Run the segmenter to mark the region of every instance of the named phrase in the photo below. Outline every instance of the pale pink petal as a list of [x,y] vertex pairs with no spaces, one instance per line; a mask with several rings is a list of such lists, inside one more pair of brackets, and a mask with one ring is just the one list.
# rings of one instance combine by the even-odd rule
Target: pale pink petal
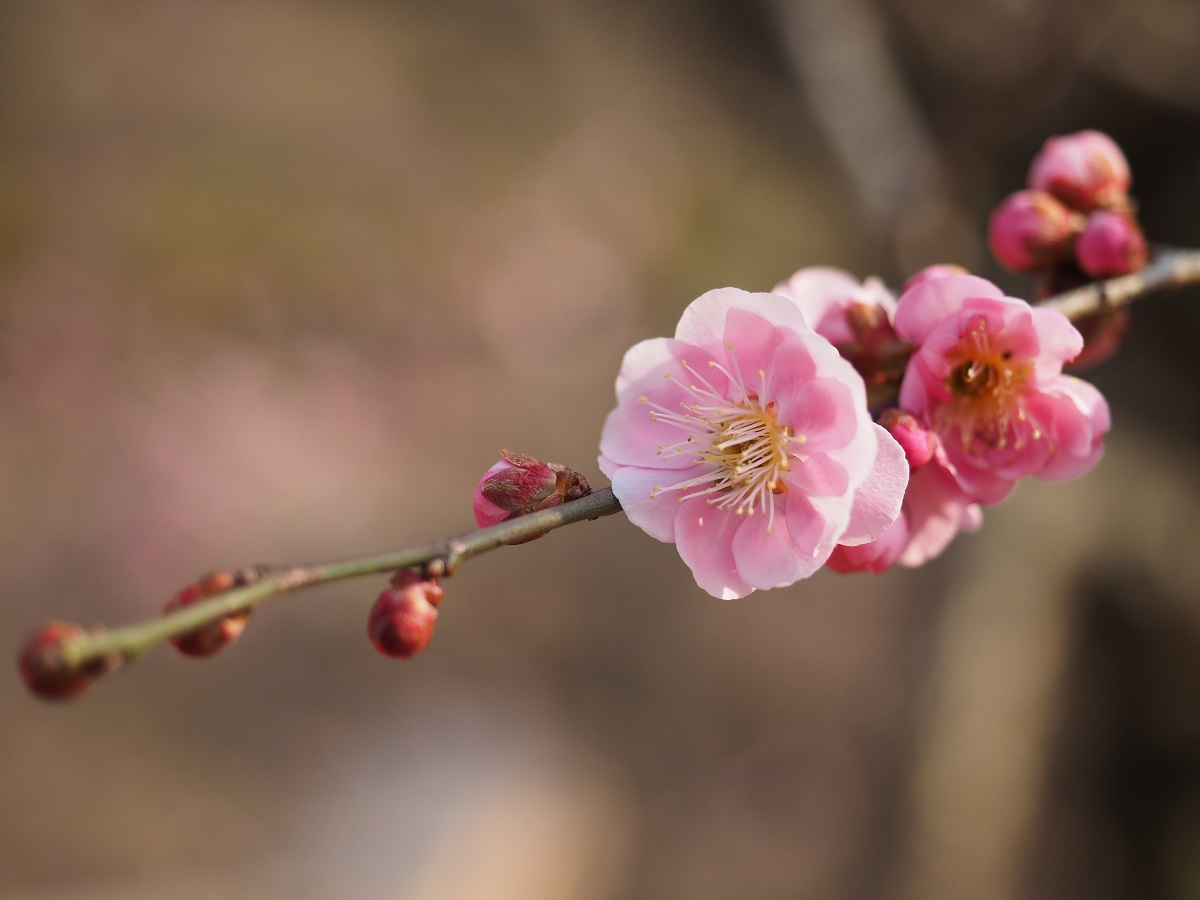
[[616,382],[616,390],[619,396],[632,384],[653,373],[661,373],[677,362],[680,357],[686,358],[687,354],[686,350],[681,353],[677,347],[677,342],[663,338],[655,338],[641,341],[626,352]]
[[812,574],[822,564],[810,555],[797,553],[796,545],[791,539],[784,516],[777,514],[769,532],[767,516],[757,515],[744,518],[732,541],[732,549],[739,576],[747,583],[758,589],[767,589],[789,585]]
[[611,479],[619,467],[619,465],[602,454],[598,455],[598,467],[603,474],[611,480]]
[[1106,402],[1098,390],[1088,383],[1069,376],[1063,376],[1057,384],[1058,396],[1046,399],[1056,409],[1056,414],[1052,416],[1044,414],[1049,420],[1048,435],[1055,448],[1055,452],[1048,461],[1036,474],[1046,480],[1063,480],[1079,476],[1091,470],[1099,461],[1103,454],[1102,438],[1110,426],[1109,410]]
[[687,477],[687,473],[648,469],[624,465],[611,476],[613,493],[621,503],[622,509],[632,522],[656,539],[665,542],[674,542],[674,520],[680,509],[679,492],[662,493],[652,497],[655,488],[667,486],[672,483],[671,479]]
[[691,570],[698,586],[713,596],[723,599],[734,599],[748,595],[755,589],[738,575],[732,549],[732,541],[743,519],[725,511],[717,510],[702,499],[697,498],[681,504],[675,519],[675,541],[681,557]]
[[758,313],[775,324],[803,333],[811,331],[800,312],[793,303],[776,295],[763,293],[750,293],[734,288],[723,288],[708,292],[691,303],[685,310],[676,329],[676,338],[714,351],[725,346],[726,318],[730,309],[736,308]]
[[809,496],[818,497],[843,497],[850,489],[849,474],[845,466],[825,453],[815,453],[803,458],[793,457],[789,471],[782,477],[789,490],[798,490]]
[[[864,427],[857,413],[858,406],[852,388],[844,382],[832,379],[820,379],[788,385],[795,389],[786,393],[772,394],[778,404],[777,420],[793,428],[795,441],[791,446],[794,451],[806,453],[825,452],[846,447]],[[862,406],[862,418],[866,419],[865,402]]]
[[817,566],[823,565],[844,532],[849,519],[849,508],[844,499],[815,498],[798,493],[789,494],[786,515],[789,534],[799,554],[815,561]]
[[761,314],[735,306],[728,310],[725,331],[723,337],[727,366],[736,377],[739,373],[749,393],[756,394],[760,393],[764,384],[765,372],[771,365],[778,346],[794,334],[793,330],[779,328]]
[[1084,342],[1081,334],[1062,313],[1052,309],[1034,307],[1032,311],[1033,324],[1036,331],[1041,353],[1058,364],[1053,370],[1053,374],[1060,372],[1062,363],[1072,360],[1083,350]]
[[984,279],[968,275],[944,277],[919,283],[908,290],[899,298],[894,322],[897,333],[906,340],[916,343],[922,343],[934,329],[961,308],[966,299],[973,297],[1003,298],[1003,294],[997,287]]
[[838,543],[845,545],[857,545],[873,541],[889,529],[899,516],[909,478],[909,468],[904,450],[886,430],[876,424],[874,429],[878,447],[874,464],[866,480],[855,492],[849,523]]
[[845,315],[844,303],[853,299],[861,287],[857,279],[841,269],[825,267],[809,267],[796,272],[790,279],[777,285],[773,292],[794,302],[803,314],[806,320],[817,333],[836,344],[850,343],[854,338]]
[[649,406],[635,402],[620,405],[611,411],[605,422],[600,444],[601,456],[618,465],[631,465],[646,468],[671,469],[684,469],[692,466],[692,460],[682,456],[664,456],[659,453],[661,446],[686,438],[686,432],[662,423],[653,423]]

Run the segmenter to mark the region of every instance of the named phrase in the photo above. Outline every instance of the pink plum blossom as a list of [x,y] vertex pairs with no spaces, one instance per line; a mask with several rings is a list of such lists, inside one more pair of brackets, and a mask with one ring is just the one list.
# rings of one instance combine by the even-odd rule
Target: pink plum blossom
[[792,300],[800,309],[814,330],[832,343],[839,346],[850,344],[860,339],[861,335],[856,332],[854,314],[862,317],[863,311],[879,313],[878,318],[885,323],[890,321],[896,306],[896,299],[880,280],[872,277],[861,283],[852,275],[840,269],[829,267],[810,267],[799,270],[787,280],[776,286],[772,293]]
[[894,322],[900,336],[916,345],[900,387],[899,404],[938,435],[947,468],[970,499],[987,504],[999,502],[1009,493],[1017,479],[1030,474],[1057,481],[1082,474],[1093,467],[1103,453],[1102,438],[1110,423],[1107,404],[1094,386],[1062,373],[1062,365],[1079,354],[1084,344],[1079,333],[1061,313],[1006,296],[991,283],[972,275],[927,280],[902,294]]
[[702,589],[717,597],[736,598],[755,590],[789,585],[822,567],[837,544],[863,544],[880,536],[897,518],[908,475],[902,448],[868,416],[864,380],[831,344],[809,327],[796,305],[782,297],[727,288],[706,293],[686,308],[673,338],[643,341],[627,352],[616,384],[617,405],[606,420],[601,440],[600,464],[630,520],[658,540],[674,543]]

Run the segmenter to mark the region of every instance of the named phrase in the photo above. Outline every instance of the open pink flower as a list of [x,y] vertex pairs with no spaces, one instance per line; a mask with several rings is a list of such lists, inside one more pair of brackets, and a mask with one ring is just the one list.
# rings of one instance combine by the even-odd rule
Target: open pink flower
[[855,308],[872,313],[883,323],[889,322],[895,310],[896,299],[881,281],[873,277],[861,282],[845,271],[830,267],[808,267],[798,271],[787,280],[776,286],[772,293],[790,299],[798,306],[813,329],[832,343],[839,346],[853,343],[862,337],[855,332],[850,311]]
[[600,464],[630,520],[657,539],[675,543],[702,589],[723,599],[744,596],[755,589],[788,585],[822,567],[837,543],[854,544],[875,540],[897,517],[908,476],[901,448],[868,417],[863,380],[829,342],[815,333],[793,303],[781,297],[726,288],[705,294],[685,309],[674,338],[644,341],[627,352],[617,382],[617,405],[606,421],[602,435]]
[[1075,357],[1084,346],[1080,334],[1061,313],[1006,296],[988,281],[972,276],[950,276],[918,284],[900,296],[895,319],[898,334],[918,346],[908,364],[899,395],[900,406],[931,428],[940,438],[947,467],[970,498],[989,505],[1006,497],[1017,479],[1030,474],[1057,481],[1079,475],[1093,467],[1103,453],[1102,437],[1110,425],[1107,403],[1093,386],[1061,372],[1063,363]]

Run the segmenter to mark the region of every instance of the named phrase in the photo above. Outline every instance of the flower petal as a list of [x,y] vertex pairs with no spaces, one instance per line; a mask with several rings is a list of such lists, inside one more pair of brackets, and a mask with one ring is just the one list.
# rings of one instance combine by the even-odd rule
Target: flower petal
[[750,293],[734,288],[722,288],[705,293],[686,308],[676,329],[676,339],[715,351],[725,346],[726,320],[729,309],[736,308],[756,312],[778,326],[784,326],[803,333],[811,332],[803,316],[794,304],[784,298],[772,294]]
[[632,522],[652,537],[663,542],[675,542],[674,521],[680,509],[678,494],[668,493],[653,496],[654,488],[668,485],[673,474],[668,471],[626,466],[619,469],[611,476],[613,493],[621,503],[622,509]]
[[899,515],[909,479],[909,469],[904,451],[896,440],[877,423],[874,428],[878,446],[875,462],[867,479],[856,491],[847,529],[838,542],[844,545],[858,545],[873,541],[885,532],[896,520]]
[[789,585],[813,573],[822,564],[809,555],[799,553],[789,534],[785,516],[777,514],[769,532],[767,516],[756,515],[743,518],[732,542],[732,550],[739,576],[747,583],[758,589],[767,589]]
[[904,293],[898,301],[894,323],[897,333],[906,340],[920,344],[940,324],[959,310],[966,299],[973,297],[1003,298],[1004,294],[999,288],[984,279],[974,276],[962,275],[945,277],[919,283]]
[[731,544],[742,519],[727,511],[718,510],[698,497],[680,505],[675,520],[675,540],[681,557],[691,570],[698,586],[713,596],[723,599],[736,599],[747,595],[755,589],[738,575]]

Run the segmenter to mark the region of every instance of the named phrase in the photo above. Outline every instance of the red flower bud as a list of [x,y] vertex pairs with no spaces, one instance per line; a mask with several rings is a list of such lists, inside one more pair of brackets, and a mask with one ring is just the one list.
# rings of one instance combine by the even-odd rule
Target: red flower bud
[[911,413],[893,408],[884,411],[879,418],[879,425],[889,432],[905,452],[910,468],[915,469],[925,465],[933,456],[936,446],[936,439],[931,431],[923,427]]
[[989,242],[995,258],[1005,267],[1016,273],[1029,273],[1053,267],[1068,257],[1071,241],[1081,223],[1075,215],[1051,195],[1037,191],[1020,191],[1009,196],[992,214],[989,229]]
[[394,587],[382,592],[375,602],[369,614],[367,630],[370,639],[380,653],[394,658],[409,658],[423,651],[431,640],[438,615],[437,607],[444,597],[444,590],[434,581],[421,579],[419,575],[409,570],[402,570],[393,580]]
[[1052,194],[1070,207],[1085,212],[1101,207],[1122,208],[1126,206],[1131,177],[1128,163],[1120,149],[1110,137],[1097,131],[1083,131],[1075,134],[1048,139],[1032,162],[1027,182],[1031,188]]
[[22,678],[31,692],[46,699],[63,699],[80,694],[93,684],[97,674],[102,674],[103,668],[98,672],[69,666],[61,653],[61,645],[64,640],[86,637],[87,631],[75,623],[55,622],[46,623],[29,637],[23,646],[19,658],[19,667]]
[[[171,643],[183,654],[197,658],[210,656],[239,638],[248,623],[250,612],[246,612],[228,615],[170,639]],[[254,579],[248,574],[256,569],[235,575],[221,571],[211,573],[203,577],[198,583],[187,586],[172,598],[164,608],[166,614]]]
[[1131,273],[1145,266],[1148,256],[1146,241],[1136,223],[1124,214],[1101,210],[1092,213],[1088,218],[1085,226],[1076,243],[1076,254],[1079,265],[1087,274],[1097,278],[1112,277]]
[[591,489],[585,477],[564,466],[543,462],[527,455],[504,450],[501,461],[492,466],[482,477],[475,490],[473,504],[476,521],[482,528],[582,497],[591,493]]

